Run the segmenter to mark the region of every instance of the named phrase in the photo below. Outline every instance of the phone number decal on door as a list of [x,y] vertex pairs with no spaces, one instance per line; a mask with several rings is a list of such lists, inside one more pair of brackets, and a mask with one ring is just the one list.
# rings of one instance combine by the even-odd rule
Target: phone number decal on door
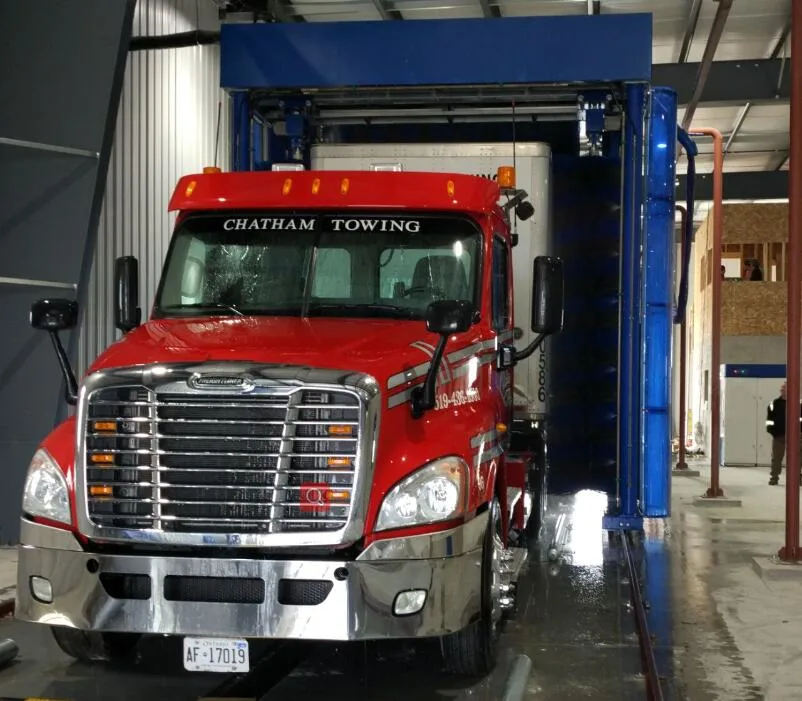
[[470,389],[468,390],[458,390],[451,393],[442,393],[436,396],[435,401],[435,410],[441,410],[478,402],[480,398],[480,392],[476,389]]

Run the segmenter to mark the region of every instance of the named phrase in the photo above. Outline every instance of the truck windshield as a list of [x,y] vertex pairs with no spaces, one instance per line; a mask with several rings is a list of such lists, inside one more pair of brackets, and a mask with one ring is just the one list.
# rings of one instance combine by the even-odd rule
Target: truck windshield
[[173,237],[154,308],[155,317],[226,315],[284,315],[423,319],[428,305],[438,299],[455,299],[478,303],[477,290],[482,237],[477,224],[460,216],[363,214],[309,215],[250,213],[192,216],[180,225]]

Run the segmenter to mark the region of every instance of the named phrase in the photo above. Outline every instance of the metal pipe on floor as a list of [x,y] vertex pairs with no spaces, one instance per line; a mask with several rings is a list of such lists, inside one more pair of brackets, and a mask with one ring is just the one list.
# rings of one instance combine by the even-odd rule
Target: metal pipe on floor
[[19,648],[13,639],[4,639],[0,641],[0,667],[3,667],[7,665],[17,657],[19,653]]
[[785,544],[778,554],[782,560],[795,562],[800,560],[799,516],[800,498],[800,441],[795,437],[798,431],[800,406],[800,366],[802,311],[802,196],[800,189],[802,185],[802,0],[792,0],[790,73],[791,78],[790,123],[789,202],[788,273],[787,327],[786,470],[786,515]]
[[[687,366],[687,312],[682,318],[680,326],[680,351],[679,374],[679,450],[678,459],[675,470],[687,470],[688,466],[686,462],[686,448],[687,394],[686,380]],[[677,204],[674,208],[680,213],[681,229],[681,260],[684,261],[687,253],[688,242],[685,235],[688,213],[685,207]]]
[[707,136],[712,138],[714,143],[713,190],[713,237],[712,246],[711,343],[710,386],[710,443],[711,473],[710,486],[705,494],[709,498],[723,497],[724,493],[720,487],[721,428],[720,421],[721,408],[720,404],[721,390],[720,374],[721,354],[721,277],[720,273],[722,246],[723,220],[723,139],[720,131],[712,128],[699,128],[692,131],[691,136]]
[[632,550],[632,534],[628,532],[621,532],[621,538],[628,574],[631,594],[643,664],[647,691],[647,700],[652,701],[664,701],[664,697],[655,655],[654,646],[649,628],[639,574],[635,565],[635,559]]
[[531,659],[525,655],[518,655],[513,663],[512,668],[506,680],[504,690],[502,694],[501,701],[523,701],[526,695],[529,678],[531,672],[532,664]]

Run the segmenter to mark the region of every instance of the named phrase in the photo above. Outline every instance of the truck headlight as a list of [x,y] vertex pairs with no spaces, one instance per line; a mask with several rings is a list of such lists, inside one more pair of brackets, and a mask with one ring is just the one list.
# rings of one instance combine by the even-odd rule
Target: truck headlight
[[23,500],[23,512],[29,515],[41,517],[67,524],[71,524],[71,518],[69,494],[64,474],[50,455],[43,449],[39,449],[34,455],[29,467],[25,484]]
[[456,455],[439,459],[421,468],[395,486],[384,498],[377,521],[376,530],[378,531],[433,523],[454,518],[464,513],[467,491],[468,465]]

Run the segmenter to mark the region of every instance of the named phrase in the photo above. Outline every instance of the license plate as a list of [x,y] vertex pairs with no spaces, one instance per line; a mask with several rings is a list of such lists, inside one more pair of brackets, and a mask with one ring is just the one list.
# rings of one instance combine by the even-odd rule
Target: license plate
[[249,648],[247,640],[210,638],[194,638],[186,637],[183,644],[184,666],[186,670],[196,672],[210,672],[241,673],[249,671]]

